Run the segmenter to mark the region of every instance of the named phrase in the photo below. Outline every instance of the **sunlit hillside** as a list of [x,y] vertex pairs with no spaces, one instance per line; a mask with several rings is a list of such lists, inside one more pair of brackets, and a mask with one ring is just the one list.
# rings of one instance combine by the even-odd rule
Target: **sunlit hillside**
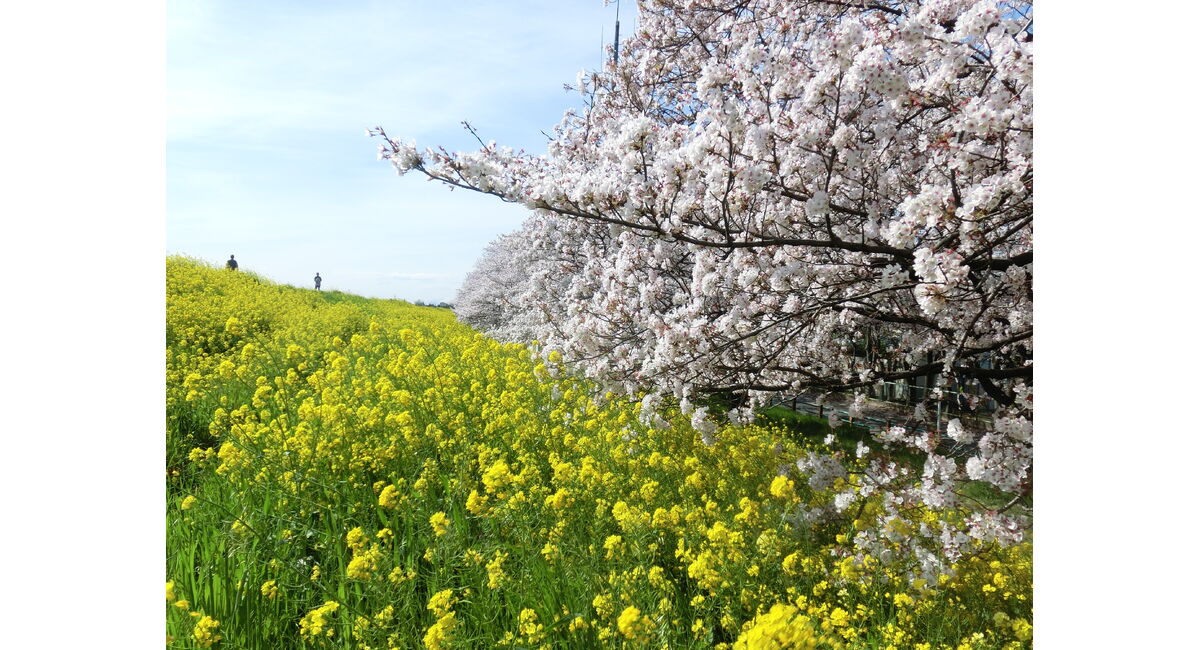
[[[723,427],[708,445],[677,411],[667,412],[667,427],[643,424],[638,403],[602,394],[557,361],[523,345],[498,343],[457,322],[449,310],[276,285],[246,272],[220,270],[188,258],[167,259],[166,631],[171,648],[898,648],[1029,648],[1032,621],[1030,543],[1001,550],[983,546],[938,581],[912,581],[897,568],[832,553],[839,537],[853,536],[862,510],[817,524],[802,514],[832,498],[796,470],[795,459],[820,443],[775,426]],[[938,522],[917,504],[893,532]]]

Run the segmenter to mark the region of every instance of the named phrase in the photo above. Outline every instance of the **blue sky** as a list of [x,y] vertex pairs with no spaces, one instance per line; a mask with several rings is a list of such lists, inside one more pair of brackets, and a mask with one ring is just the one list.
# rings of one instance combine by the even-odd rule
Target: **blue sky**
[[[601,42],[611,43],[617,8],[600,0],[415,2],[411,1],[282,2],[168,1],[166,8],[166,250],[220,263],[234,253],[243,267],[284,283],[310,287],[314,272],[321,272],[324,288],[377,297],[448,302],[487,242],[519,225],[526,211],[491,198],[430,183],[415,175],[398,178],[389,165],[376,160],[377,139],[366,138],[365,129],[376,125],[421,145],[470,150],[475,141],[459,124],[468,119],[484,139],[538,153],[545,152],[545,135],[579,97],[562,89],[583,69],[596,69],[602,62]],[[632,33],[637,14],[631,1],[621,6],[622,34]]]

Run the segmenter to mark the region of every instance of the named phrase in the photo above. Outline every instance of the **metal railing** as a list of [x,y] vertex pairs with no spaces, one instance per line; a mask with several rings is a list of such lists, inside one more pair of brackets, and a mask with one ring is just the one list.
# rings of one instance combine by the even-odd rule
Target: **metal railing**
[[[927,432],[929,428],[919,423],[913,424],[912,409],[906,401],[873,397],[898,411],[890,415],[866,415],[852,416],[847,408],[802,395],[778,395],[772,400],[771,405],[781,405],[796,411],[827,418],[831,412],[842,420],[874,431],[885,430],[896,425],[904,425],[915,432]],[[960,406],[972,398],[978,399],[978,395],[942,388],[941,393],[942,397],[935,401],[935,405],[927,415],[933,416],[934,431],[944,432],[944,423],[955,417],[965,420],[977,421],[986,417],[994,407],[994,402],[990,400],[973,410]],[[919,403],[935,389],[917,385],[901,385],[906,396],[911,392],[919,392],[912,397]],[[894,387],[896,382],[886,382]]]

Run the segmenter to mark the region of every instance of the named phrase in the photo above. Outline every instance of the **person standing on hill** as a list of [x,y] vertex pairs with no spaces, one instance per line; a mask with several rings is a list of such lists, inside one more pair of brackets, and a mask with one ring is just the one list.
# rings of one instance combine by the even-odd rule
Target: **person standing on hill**
[[230,257],[226,264],[227,269],[236,271],[238,268],[238,262],[234,259],[234,255],[232,253]]
[[322,279],[318,272],[315,277],[314,279],[315,285],[315,289],[319,291],[320,291]]

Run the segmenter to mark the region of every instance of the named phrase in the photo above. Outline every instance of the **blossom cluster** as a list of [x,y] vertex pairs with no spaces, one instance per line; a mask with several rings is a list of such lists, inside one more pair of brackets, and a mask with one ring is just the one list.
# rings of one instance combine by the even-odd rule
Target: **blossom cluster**
[[[416,149],[377,130],[382,156],[402,171],[525,205],[532,213],[520,230],[495,243],[460,292],[462,320],[506,340],[537,340],[601,387],[631,397],[654,393],[658,403],[686,405],[713,393],[731,394],[740,406],[727,412],[731,422],[742,423],[775,395],[805,389],[868,391],[890,382],[927,378],[924,402],[901,436],[888,431],[883,441],[931,454],[950,433],[925,417],[943,398],[942,386],[967,383],[999,407],[970,420],[968,435],[977,441],[933,459],[922,491],[901,473],[896,481],[841,491],[834,515],[854,506],[862,488],[894,495],[868,532],[852,537],[856,553],[878,553],[888,519],[915,503],[953,505],[951,482],[980,481],[1007,494],[1008,500],[951,530],[917,528],[918,543],[892,555],[901,565],[917,561],[929,575],[960,552],[963,538],[1019,542],[1033,526],[1028,513],[1009,505],[1027,502],[1032,489],[1032,439],[1000,430],[1031,431],[1032,403],[1024,397],[1032,383],[1033,139],[1032,4],[976,0],[872,2],[765,0],[760,2],[651,0],[639,4],[638,28],[615,62],[578,80],[584,108],[566,112],[544,156],[524,155],[494,144],[466,153]],[[684,409],[708,443],[715,439],[707,413]],[[969,422],[964,418],[954,435],[963,438]]]

